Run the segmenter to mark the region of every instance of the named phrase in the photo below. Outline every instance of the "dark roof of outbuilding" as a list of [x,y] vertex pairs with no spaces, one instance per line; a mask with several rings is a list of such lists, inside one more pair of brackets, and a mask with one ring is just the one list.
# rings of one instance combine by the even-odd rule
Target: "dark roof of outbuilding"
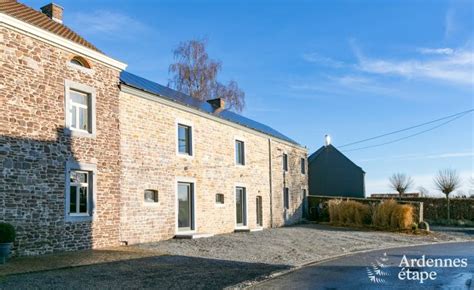
[[223,110],[215,113],[214,110],[208,102],[200,101],[180,92],[143,78],[125,71],[122,71],[120,76],[121,82],[126,85],[158,96],[181,104],[187,106],[223,119],[246,127],[257,131],[277,138],[291,143],[300,146],[297,142],[274,129],[268,126],[245,117],[228,110]]
[[329,146],[322,146],[308,157],[308,163],[312,162],[313,161],[319,157],[323,152],[328,152],[328,150],[333,150],[342,156],[351,163],[365,173],[365,172],[361,167],[356,164],[341,152],[335,147],[331,144],[327,145]]
[[64,38],[84,46],[95,51],[102,52],[89,42],[66,26],[53,20],[43,13],[25,5],[14,0],[0,0],[0,12],[8,15],[22,21],[40,28]]

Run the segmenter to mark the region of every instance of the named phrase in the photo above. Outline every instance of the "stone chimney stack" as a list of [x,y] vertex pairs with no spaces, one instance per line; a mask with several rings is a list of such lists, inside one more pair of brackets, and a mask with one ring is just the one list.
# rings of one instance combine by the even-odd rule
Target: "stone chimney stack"
[[222,98],[217,98],[215,99],[207,100],[208,103],[213,107],[214,111],[214,112],[218,112],[224,110],[225,108],[225,100]]
[[40,8],[42,12],[43,13],[53,20],[57,22],[62,24],[63,22],[63,7],[53,3],[50,3]]

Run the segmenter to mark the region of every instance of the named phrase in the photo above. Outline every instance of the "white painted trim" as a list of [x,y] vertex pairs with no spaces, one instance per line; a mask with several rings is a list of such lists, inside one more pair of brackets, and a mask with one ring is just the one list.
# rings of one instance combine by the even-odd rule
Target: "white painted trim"
[[[64,83],[65,91],[64,99],[65,127],[65,133],[72,136],[81,137],[86,137],[95,138],[96,136],[96,90],[92,87],[69,80],[65,80],[65,85]],[[70,101],[70,89],[79,91],[90,95],[90,121],[91,131],[89,132],[82,130],[75,129],[70,127],[71,122],[70,117],[69,111]]]
[[[193,122],[190,121],[185,119],[180,118],[176,118],[175,121],[175,140],[176,156],[181,157],[183,157],[189,159],[193,159],[195,155],[195,141],[194,126]],[[180,153],[179,150],[179,144],[178,140],[179,136],[178,132],[179,130],[178,124],[179,125],[184,125],[190,127],[191,131],[191,155],[187,154]]]
[[266,134],[252,128],[248,127],[238,124],[199,110],[195,108],[176,102],[152,93],[146,92],[124,84],[121,84],[120,89],[122,93],[126,93],[134,96],[143,98],[152,101],[165,105],[202,117],[230,126],[230,127],[238,129],[266,139],[267,140],[269,139],[276,142],[307,152],[307,148],[296,144],[291,143],[282,139]]
[[0,12],[0,25],[14,30],[18,32],[25,33],[30,36],[50,44],[61,47],[61,48],[71,52],[89,57],[119,71],[125,70],[128,65],[124,63],[109,57],[104,54],[91,49],[72,41],[40,28],[17,19],[6,14]]
[[[197,197],[196,199],[197,191],[197,185],[196,180],[195,178],[187,177],[175,177],[175,230],[175,234],[192,233],[198,232],[197,231],[197,216],[196,205]],[[193,205],[192,226],[192,230],[190,231],[179,231],[178,224],[179,203],[178,200],[178,183],[181,183],[179,182],[186,183],[191,183],[193,184],[193,188],[192,199]]]
[[[69,160],[71,161],[66,162],[65,171],[65,185],[64,208],[64,217],[66,222],[75,222],[92,221],[95,217],[95,211],[97,199],[97,167],[95,164],[83,163],[78,162]],[[90,215],[72,215],[68,214],[68,209],[70,194],[70,170],[80,170],[87,171],[91,172],[90,176],[92,176],[92,187],[91,194],[92,198],[90,210]]]
[[[234,164],[236,167],[245,168],[247,164],[247,151],[248,153],[247,146],[248,148],[247,143],[245,138],[240,136],[234,136],[233,140]],[[238,164],[236,158],[236,153],[237,155],[236,148],[236,141],[240,141],[243,142],[244,146],[244,164]]]
[[[233,196],[233,205],[234,211],[233,209],[234,217],[234,223],[235,229],[248,229],[249,220],[248,219],[248,199],[249,201],[248,195],[249,197],[248,191],[248,187],[243,183],[234,183]],[[236,206],[236,193],[237,187],[244,188],[245,200],[245,216],[244,220],[245,222],[242,227],[237,225]]]

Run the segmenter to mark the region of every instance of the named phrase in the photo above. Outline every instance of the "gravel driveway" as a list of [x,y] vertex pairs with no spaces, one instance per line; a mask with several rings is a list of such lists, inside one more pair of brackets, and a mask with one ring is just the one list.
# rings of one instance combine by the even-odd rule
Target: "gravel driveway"
[[162,253],[166,255],[139,258],[93,265],[0,277],[0,289],[141,289],[164,288],[220,289],[238,284],[243,285],[250,280],[257,281],[265,278],[273,273],[290,269],[307,263],[332,257],[351,252],[417,244],[452,241],[474,240],[473,235],[452,235],[441,233],[424,236],[416,236],[403,234],[368,231],[361,231],[311,224],[266,230],[259,232],[230,234],[195,240],[172,240],[133,246],[142,250],[153,250],[153,253]]
[[220,235],[209,238],[190,240],[171,240],[155,243],[143,244],[137,247],[144,249],[152,249],[166,254],[209,258],[253,263],[257,262],[262,263],[280,265],[299,266],[316,260],[320,260],[352,252],[385,248],[446,241],[460,241],[469,240],[469,235],[451,235],[440,232],[429,235],[413,235],[375,231],[361,231],[315,224],[305,224],[295,226],[266,230],[257,232]]

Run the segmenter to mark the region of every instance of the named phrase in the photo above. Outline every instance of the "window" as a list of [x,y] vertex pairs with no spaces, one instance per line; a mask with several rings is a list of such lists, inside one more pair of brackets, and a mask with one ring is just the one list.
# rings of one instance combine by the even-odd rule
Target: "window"
[[148,203],[158,203],[159,199],[158,195],[158,191],[156,190],[152,190],[148,189],[144,191],[144,201]]
[[75,65],[90,69],[91,68],[88,62],[83,58],[79,56],[74,56],[70,61],[70,63]]
[[245,165],[245,146],[243,141],[236,140],[235,143],[235,152],[236,164],[239,165]]
[[285,209],[289,209],[289,190],[286,186],[284,189],[284,207]]
[[67,205],[68,211],[68,216],[87,216],[91,215],[91,209],[90,211],[92,184],[91,179],[92,175],[90,171],[75,170],[71,170],[69,176],[69,196],[67,199],[69,204]]
[[78,130],[82,130],[90,133],[90,111],[89,107],[90,99],[89,95],[75,90],[70,90],[70,111],[69,109],[70,116],[70,128]]
[[283,169],[284,171],[288,171],[288,156],[285,152],[283,155]]
[[191,127],[186,125],[178,124],[178,153],[183,154],[191,156],[192,154],[192,136]]
[[301,174],[305,174],[306,173],[305,160],[304,158],[301,158]]
[[95,91],[94,89],[84,85],[71,82],[66,80],[65,84],[66,94],[65,98],[66,108],[66,127],[69,128],[72,135],[87,136],[95,137]]
[[216,195],[216,204],[224,204],[224,195],[219,193],[217,194]]

